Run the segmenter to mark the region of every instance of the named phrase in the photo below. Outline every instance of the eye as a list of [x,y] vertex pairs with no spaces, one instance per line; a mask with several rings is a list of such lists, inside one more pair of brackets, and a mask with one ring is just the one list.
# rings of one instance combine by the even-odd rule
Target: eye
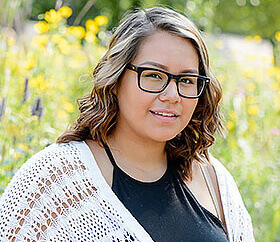
[[145,74],[145,77],[157,79],[162,79],[161,75],[160,75],[157,73],[149,73]]
[[187,77],[184,77],[180,79],[180,83],[181,82],[184,84],[194,84],[195,83],[193,79],[192,81],[192,79]]
[[144,78],[145,80],[156,81],[161,81],[167,79],[164,74],[156,71],[146,70],[144,71],[143,72],[141,76],[141,78]]

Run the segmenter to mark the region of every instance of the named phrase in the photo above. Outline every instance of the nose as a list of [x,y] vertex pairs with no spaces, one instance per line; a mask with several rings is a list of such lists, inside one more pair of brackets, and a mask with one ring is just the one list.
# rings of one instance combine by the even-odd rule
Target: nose
[[165,101],[169,101],[173,103],[177,102],[181,99],[180,98],[177,88],[176,80],[172,79],[168,85],[162,93],[160,93],[160,100]]

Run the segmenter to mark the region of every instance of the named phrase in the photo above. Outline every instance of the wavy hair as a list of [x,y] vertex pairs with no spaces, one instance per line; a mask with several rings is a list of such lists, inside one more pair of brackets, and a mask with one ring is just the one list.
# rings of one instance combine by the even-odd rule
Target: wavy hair
[[183,178],[187,180],[192,180],[192,162],[196,160],[204,164],[204,157],[210,162],[208,150],[210,146],[214,144],[216,132],[223,133],[222,117],[219,104],[222,96],[222,90],[220,84],[212,73],[210,69],[209,57],[206,45],[198,29],[191,20],[184,15],[167,8],[159,7],[149,8],[151,9],[139,10],[128,14],[120,23],[116,29],[109,44],[108,50],[98,63],[93,72],[93,86],[90,94],[77,99],[80,114],[75,123],[71,125],[69,129],[57,138],[56,143],[64,143],[72,141],[81,141],[87,139],[92,139],[96,141],[102,146],[102,141],[107,143],[107,138],[113,130],[117,122],[118,108],[118,100],[113,90],[118,84],[121,76],[125,69],[127,63],[129,63],[136,57],[140,45],[144,39],[152,35],[157,31],[166,31],[177,36],[190,40],[197,51],[199,58],[199,74],[208,76],[211,80],[201,97],[199,98],[197,106],[189,123],[181,133],[166,143],[166,151],[173,164]]

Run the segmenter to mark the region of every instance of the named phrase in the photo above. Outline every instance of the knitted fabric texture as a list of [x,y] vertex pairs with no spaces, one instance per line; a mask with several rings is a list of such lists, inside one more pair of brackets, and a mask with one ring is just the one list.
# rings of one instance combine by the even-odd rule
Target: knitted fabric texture
[[[149,235],[125,207],[110,188],[97,165],[89,148],[84,141],[80,142],[73,141],[65,144],[52,144],[34,155],[21,167],[7,187],[0,200],[0,241],[128,241],[153,241]],[[226,222],[230,241],[254,241],[251,220],[234,181],[230,174],[219,161],[212,157],[214,167],[216,171],[224,209]]]

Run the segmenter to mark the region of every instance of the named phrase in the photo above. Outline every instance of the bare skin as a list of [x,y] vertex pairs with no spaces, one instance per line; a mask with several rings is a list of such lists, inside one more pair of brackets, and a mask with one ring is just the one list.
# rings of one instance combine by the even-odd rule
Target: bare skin
[[[218,217],[216,210],[211,198],[206,182],[198,165],[199,164],[193,163],[193,180],[190,182],[185,181],[188,187],[194,195],[198,202],[205,208]],[[137,180],[144,182],[150,182],[158,180],[165,172],[167,167],[167,162],[163,167],[159,167],[159,169],[154,172],[148,170],[147,171],[143,170],[143,167],[131,167],[127,165],[120,159],[118,159],[118,152],[112,146],[111,150],[118,166],[126,173],[130,176]],[[86,140],[87,145],[89,146],[102,173],[109,186],[112,187],[113,173],[113,166],[107,156],[105,150],[98,145],[96,141],[90,140]],[[142,154],[140,153],[134,153],[135,154]]]
[[[167,169],[167,159],[165,149],[166,142],[172,139],[184,129],[188,124],[195,110],[198,100],[185,98],[180,96],[177,89],[176,81],[172,79],[164,91],[156,94],[142,91],[137,85],[137,73],[127,69],[122,76],[114,92],[117,97],[119,109],[116,125],[113,131],[108,138],[108,143],[117,164],[125,173],[137,180],[144,182],[152,182],[161,178]],[[175,74],[189,73],[190,71],[198,73],[199,59],[195,49],[190,41],[173,35],[166,32],[160,31],[145,39],[141,44],[137,55],[131,63],[137,66],[157,68]],[[216,210],[211,198],[206,182],[198,165],[194,162],[193,169],[193,180],[187,183],[187,185],[201,205],[217,216]],[[90,140],[86,140],[105,179],[111,188],[112,186],[113,172],[113,167],[106,154],[105,150],[94,141]],[[159,112],[164,113],[176,113],[175,117],[164,118],[157,115]]]

